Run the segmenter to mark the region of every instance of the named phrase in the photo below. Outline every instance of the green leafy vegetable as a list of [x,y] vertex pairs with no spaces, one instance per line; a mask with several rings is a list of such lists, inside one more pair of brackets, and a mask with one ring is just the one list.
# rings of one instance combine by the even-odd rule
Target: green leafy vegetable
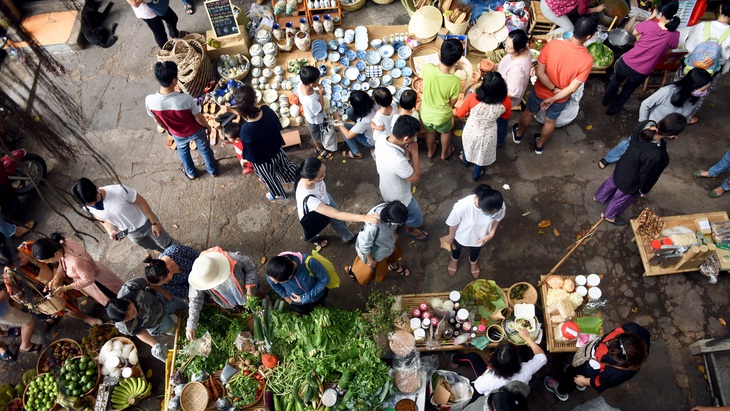
[[587,46],[588,52],[593,56],[594,60],[594,67],[601,67],[601,68],[609,66],[613,61],[613,53],[607,46],[600,42],[596,42]]

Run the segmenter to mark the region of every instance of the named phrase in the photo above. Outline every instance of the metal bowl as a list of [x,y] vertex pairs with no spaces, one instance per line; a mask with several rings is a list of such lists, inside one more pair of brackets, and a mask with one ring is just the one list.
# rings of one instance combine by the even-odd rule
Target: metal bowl
[[622,47],[628,44],[630,40],[630,34],[626,30],[618,28],[620,29],[615,29],[611,30],[609,34],[608,41],[612,44],[617,47]]

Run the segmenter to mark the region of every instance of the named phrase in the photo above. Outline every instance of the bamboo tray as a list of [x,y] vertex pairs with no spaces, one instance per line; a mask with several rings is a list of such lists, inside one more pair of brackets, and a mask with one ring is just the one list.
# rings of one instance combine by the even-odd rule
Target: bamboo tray
[[[548,352],[575,352],[579,349],[576,346],[574,341],[564,342],[559,342],[555,340],[553,329],[554,324],[552,322],[547,312],[547,300],[548,286],[546,281],[540,286],[540,295],[542,302],[544,318],[544,327],[546,335],[546,344]],[[602,318],[601,311],[590,317]],[[604,327],[601,326],[599,335],[604,335]],[[581,313],[576,312],[577,317],[582,317],[586,316]],[[575,280],[575,276],[561,276],[564,278],[570,278]],[[541,280],[545,279],[547,275],[541,275]]]

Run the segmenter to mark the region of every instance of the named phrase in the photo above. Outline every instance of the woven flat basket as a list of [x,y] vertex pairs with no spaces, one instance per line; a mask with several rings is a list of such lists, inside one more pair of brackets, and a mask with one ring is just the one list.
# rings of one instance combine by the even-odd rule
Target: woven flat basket
[[183,411],[205,411],[209,401],[209,396],[208,392],[203,384],[198,382],[193,382],[186,384],[181,393],[180,398],[180,404]]
[[[509,307],[514,307],[515,304],[522,304],[520,303],[529,304],[536,304],[538,300],[538,294],[536,288],[532,284],[525,282],[519,282],[512,285],[506,294],[507,301]],[[519,284],[523,284],[528,286],[527,290],[523,294],[522,298],[518,299],[513,299],[509,297],[513,289]]]

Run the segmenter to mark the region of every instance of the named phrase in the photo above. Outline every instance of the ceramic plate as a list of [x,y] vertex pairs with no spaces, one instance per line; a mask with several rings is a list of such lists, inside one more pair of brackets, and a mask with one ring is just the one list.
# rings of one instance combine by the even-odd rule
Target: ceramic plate
[[345,70],[344,74],[346,78],[352,81],[356,80],[359,74],[359,71],[357,67],[349,67]]
[[328,45],[330,50],[335,51],[336,51],[339,46],[339,42],[338,44],[337,40],[331,40],[327,43]]
[[336,92],[335,91],[332,95],[332,100],[336,102],[339,102],[341,98],[341,97],[340,93]]
[[388,87],[387,85],[387,89],[391,92],[391,95],[394,95],[396,93],[396,89],[393,85],[389,85]]
[[366,56],[366,52],[362,50],[357,50],[356,55],[358,59],[364,59]]
[[400,58],[395,61],[395,67],[399,69],[402,69],[407,66],[405,65],[407,64],[405,60],[401,58]]
[[269,104],[273,103],[273,102],[277,101],[278,97],[278,94],[276,90],[269,90],[271,89],[267,90],[263,93],[263,99],[264,103]]
[[381,60],[381,55],[378,53],[374,51],[368,51],[365,60],[368,64],[373,65],[377,65]]
[[398,55],[400,58],[407,59],[410,57],[412,53],[412,49],[408,46],[403,46],[398,49]]
[[379,54],[383,57],[388,58],[392,56],[395,52],[393,46],[389,44],[385,44],[378,49]]
[[361,89],[361,84],[359,83],[353,83],[352,85],[352,89],[356,91],[362,90]]
[[397,53],[399,49],[405,45],[402,41],[397,41],[393,43],[392,44],[394,49],[396,53]]
[[362,82],[366,81],[367,77],[364,73],[360,73],[357,78],[357,81]]
[[379,86],[380,84],[380,79],[375,77],[369,79],[368,81],[368,85],[369,83],[370,87],[375,88]]
[[361,90],[364,91],[368,91],[370,89],[370,85],[366,82],[364,83],[362,83]]
[[324,61],[327,57],[327,49],[325,48],[313,48],[312,51],[312,56],[318,61]]
[[332,89],[333,93],[341,93],[342,89],[343,89],[341,85],[334,85]]
[[365,70],[366,66],[366,62],[361,60],[359,61],[356,62],[355,66],[359,71],[361,71]]
[[255,90],[257,104],[261,102],[263,97],[262,94],[259,90]]
[[350,63],[349,59],[345,57],[341,57],[340,60],[340,64],[344,65],[343,66],[347,67],[351,64]]
[[382,60],[381,66],[382,66],[384,70],[390,70],[394,68],[395,64],[393,60],[389,58],[386,58]]
[[351,81],[351,80],[347,78],[343,78],[340,84],[341,84],[345,87],[349,86]]
[[330,81],[332,80],[328,79],[324,78],[326,79],[322,79],[320,83],[326,88],[327,87],[331,87],[332,82]]
[[339,83],[341,81],[342,77],[338,74],[333,74],[330,78],[333,84],[334,83]]
[[330,52],[328,57],[330,62],[338,62],[340,59],[340,54],[337,52]]
[[350,60],[355,60],[357,57],[357,53],[353,50],[347,50],[346,55],[346,57]]
[[404,67],[401,71],[403,76],[408,77],[412,76],[413,74],[413,72],[411,68],[409,67]]
[[410,86],[412,83],[412,79],[408,77],[404,77],[406,78],[403,78],[403,85],[406,86]]
[[346,45],[342,44],[344,45],[339,45],[337,51],[342,55],[344,55],[347,51],[348,50]]
[[392,68],[394,69],[390,70],[390,74],[394,80],[395,79],[400,78],[402,75],[401,70],[397,68]]

